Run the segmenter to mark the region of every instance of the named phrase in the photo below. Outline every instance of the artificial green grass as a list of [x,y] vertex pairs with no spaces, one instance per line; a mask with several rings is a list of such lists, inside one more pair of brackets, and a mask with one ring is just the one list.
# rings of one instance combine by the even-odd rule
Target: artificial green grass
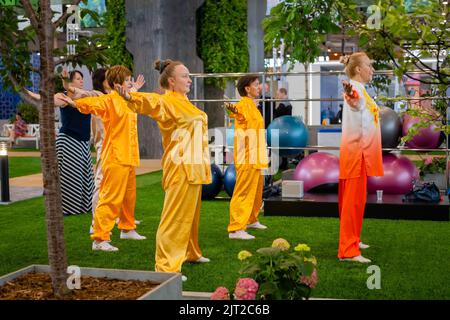
[[[366,265],[349,262],[339,262],[336,257],[338,244],[339,222],[337,218],[261,217],[261,222],[267,225],[270,229],[250,231],[257,239],[249,241],[229,240],[226,228],[229,221],[229,200],[223,199],[202,202],[200,233],[200,244],[204,255],[212,260],[209,264],[184,264],[182,272],[189,278],[183,285],[183,291],[214,291],[217,286],[227,286],[231,291],[239,275],[240,261],[236,259],[238,252],[244,249],[252,252],[261,247],[270,246],[274,238],[283,237],[294,246],[298,243],[308,243],[318,260],[319,282],[312,295],[316,297],[348,299],[448,299],[450,295],[450,267],[448,261],[450,250],[448,243],[450,236],[449,222],[407,221],[368,219],[364,220],[362,240],[372,246],[362,253],[381,269],[381,289],[369,290],[366,285],[369,276]],[[161,187],[161,172],[138,176],[136,219],[142,221],[137,230],[148,238],[144,241],[133,241],[119,240],[119,230],[113,229],[112,243],[121,249],[118,253],[92,252],[88,232],[91,220],[90,214],[65,217],[65,235],[69,264],[81,266],[145,270],[154,270],[155,236],[163,203],[164,194]],[[0,207],[0,274],[8,273],[31,264],[48,264],[43,199],[38,198]]]
[[37,157],[8,157],[9,167],[9,174],[10,178],[29,175],[39,173],[41,172],[41,158]]

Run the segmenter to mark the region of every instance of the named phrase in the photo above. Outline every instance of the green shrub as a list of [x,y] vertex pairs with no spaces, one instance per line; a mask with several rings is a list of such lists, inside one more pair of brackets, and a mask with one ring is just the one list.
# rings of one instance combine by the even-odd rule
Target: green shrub
[[39,123],[39,113],[36,107],[33,106],[33,105],[22,102],[17,105],[17,111],[10,119],[10,123],[14,123],[16,115],[17,112],[21,113],[23,120],[28,124],[35,124]]

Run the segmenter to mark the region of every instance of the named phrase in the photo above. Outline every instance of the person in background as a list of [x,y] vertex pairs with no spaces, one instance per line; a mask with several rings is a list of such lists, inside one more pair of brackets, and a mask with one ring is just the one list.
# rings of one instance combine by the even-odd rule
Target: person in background
[[281,116],[287,115],[291,116],[292,114],[292,106],[288,100],[287,101],[288,97],[287,90],[284,88],[279,88],[277,91],[276,99],[281,99],[286,101],[284,101],[280,102],[274,113],[274,119]]
[[[259,101],[258,108],[260,112],[264,119],[265,128],[267,128],[272,120],[273,116],[274,118],[274,113],[273,102],[269,101]],[[263,99],[272,99],[269,85],[270,84],[266,83],[264,84],[260,84],[259,87],[260,96],[256,98]],[[264,107],[264,111],[263,113],[263,109]],[[263,92],[264,89],[264,94]]]
[[10,135],[10,144],[13,145],[17,143],[17,138],[19,138],[25,136],[27,131],[27,123],[23,120],[21,112],[17,112],[15,116],[15,121],[13,122],[13,126],[12,131],[11,129],[9,133]]
[[[90,144],[91,116],[88,114],[83,114],[75,108],[71,106],[67,106],[60,109],[61,120],[62,124],[56,139],[56,149],[58,160],[58,165],[60,176],[63,215],[72,215],[90,212],[92,209],[92,199],[94,187],[94,178]],[[70,72],[65,80],[73,87],[82,90],[84,85],[83,74],[78,70],[74,70]],[[67,92],[68,97],[73,97],[73,92]]]

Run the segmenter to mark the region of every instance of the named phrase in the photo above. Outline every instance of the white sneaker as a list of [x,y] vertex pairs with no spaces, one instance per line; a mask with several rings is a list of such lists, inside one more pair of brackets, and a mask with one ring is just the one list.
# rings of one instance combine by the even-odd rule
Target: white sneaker
[[142,240],[144,240],[147,238],[144,236],[142,236],[138,234],[135,230],[131,230],[127,232],[121,231],[120,238],[121,239]]
[[142,222],[139,220],[135,220],[135,224],[138,225]]
[[356,256],[352,258],[341,258],[338,260],[343,261],[353,261],[363,263],[369,263],[372,261],[368,259],[363,257],[362,255],[357,255],[359,256]]
[[182,282],[183,282],[187,281],[187,277],[183,275],[182,276]]
[[111,245],[110,242],[111,241],[106,241],[98,242],[94,241],[92,245],[92,250],[96,251],[97,250],[104,251],[108,251],[112,252],[120,250],[118,248]]
[[206,263],[210,262],[210,259],[202,256],[203,257],[201,257],[194,262],[198,263]]
[[359,249],[363,249],[362,250],[370,248],[370,246],[366,244],[365,244],[362,242],[360,242],[359,245]]
[[243,230],[239,230],[231,233],[229,233],[229,238],[232,239],[250,240],[255,238],[254,236],[247,233],[247,232]]
[[259,230],[267,229],[267,226],[266,226],[262,224],[258,221],[257,222],[250,224],[247,225],[247,228],[252,229],[261,229]]

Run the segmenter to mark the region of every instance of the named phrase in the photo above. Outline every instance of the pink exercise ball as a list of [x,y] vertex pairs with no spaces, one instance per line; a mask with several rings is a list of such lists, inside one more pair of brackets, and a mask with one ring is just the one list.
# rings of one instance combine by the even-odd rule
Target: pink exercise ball
[[[405,143],[410,148],[418,148],[433,149],[438,147],[439,140],[440,136],[440,131],[436,131],[436,125],[432,124],[429,127],[420,129],[417,135],[416,135],[410,140]],[[402,130],[403,136],[407,136],[409,128],[420,121],[420,119],[416,117],[412,117],[409,115],[405,115],[404,118]]]
[[315,187],[326,184],[337,184],[339,179],[339,158],[333,154],[322,152],[316,152],[310,155],[309,155],[300,161],[295,170],[293,180],[304,181],[304,193]]
[[384,176],[376,177],[368,177],[367,185],[369,193],[376,193],[376,190],[383,190],[384,194],[405,194],[413,188],[413,181],[418,179],[419,175],[419,171],[413,162],[406,157],[392,154],[383,154],[383,160]]

